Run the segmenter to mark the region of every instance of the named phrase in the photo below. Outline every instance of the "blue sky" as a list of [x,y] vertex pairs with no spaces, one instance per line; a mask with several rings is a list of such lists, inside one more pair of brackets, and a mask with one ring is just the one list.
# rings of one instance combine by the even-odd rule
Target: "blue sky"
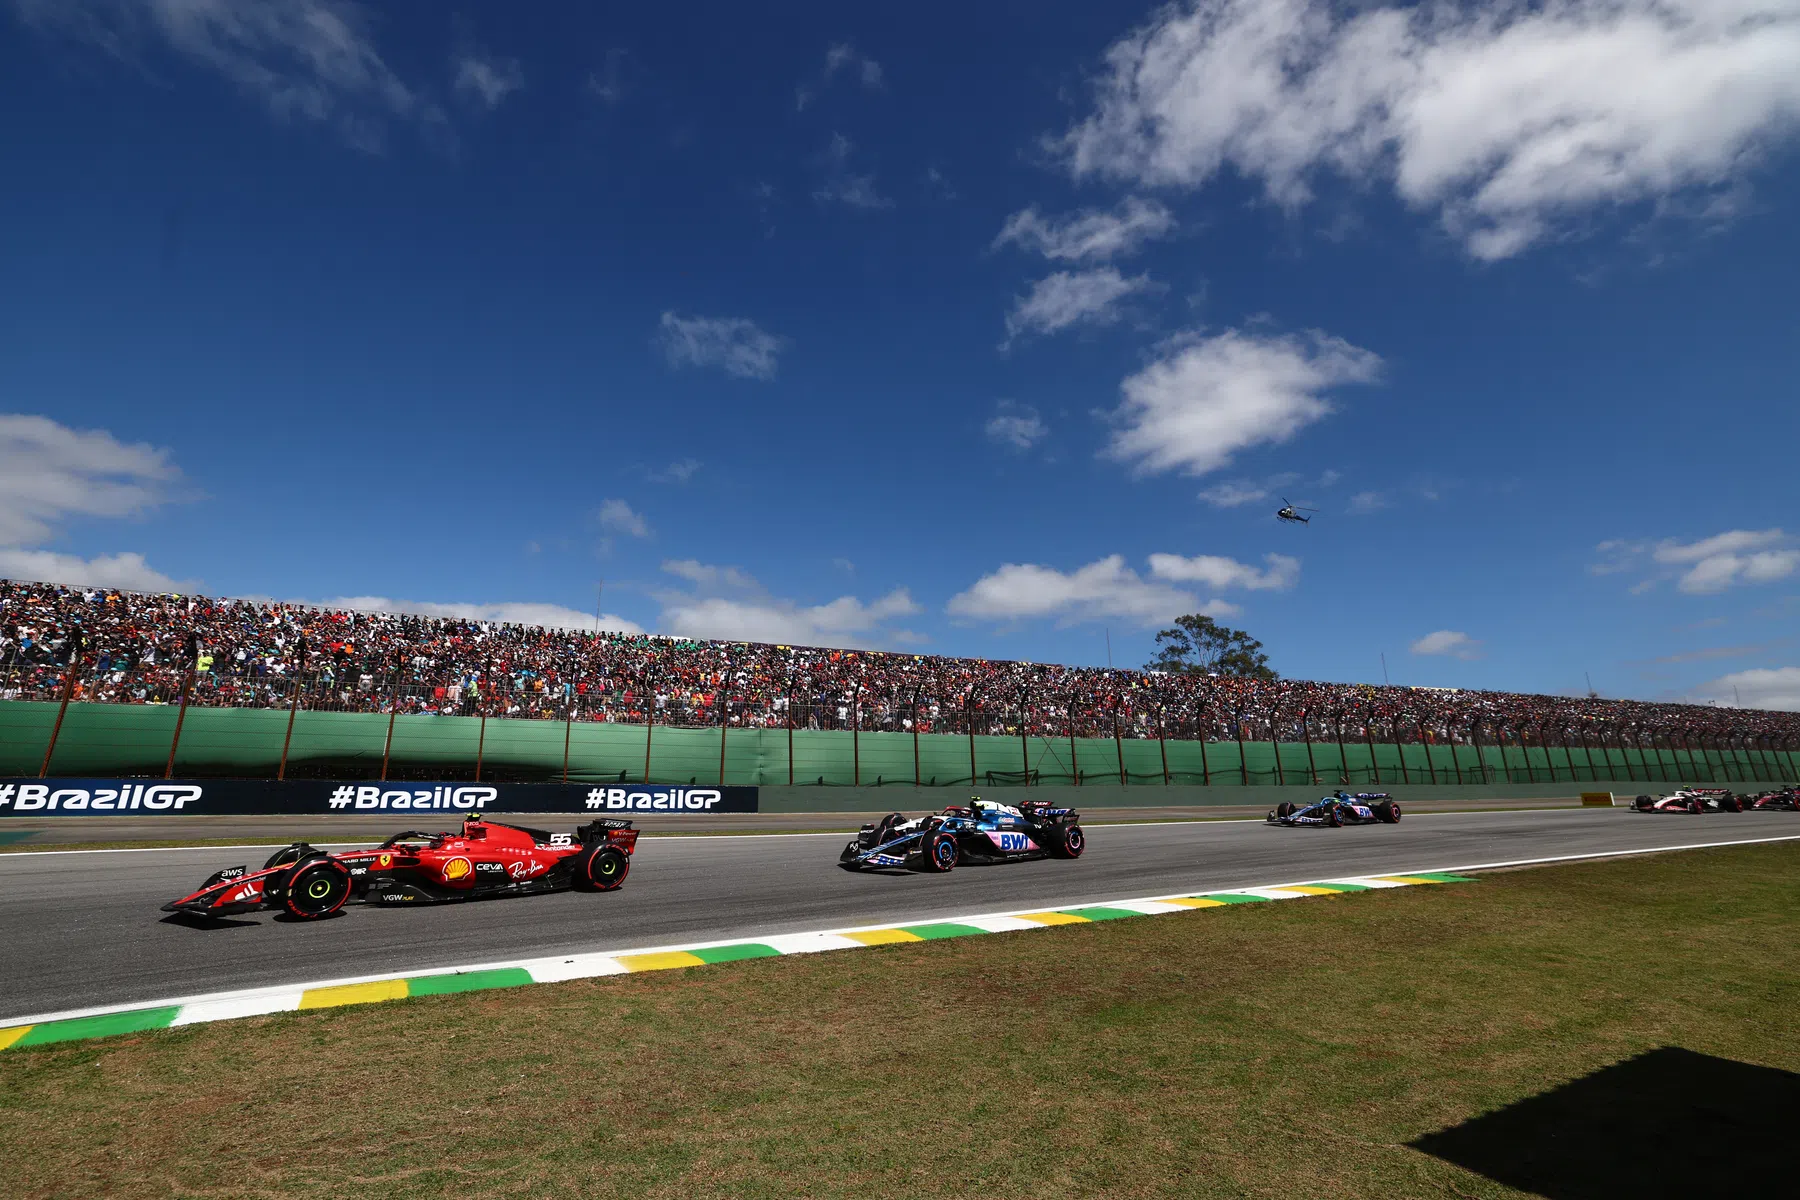
[[[585,6],[357,4],[344,0],[0,0],[0,270],[0,574],[590,623],[599,580],[610,627],[1087,663],[1142,664],[1156,628],[1179,612],[1208,611],[1261,637],[1286,675],[1393,682],[1702,699],[1800,707],[1800,520],[1793,497],[1800,312],[1791,273],[1800,256],[1800,6],[1792,0],[1582,0],[1470,10],[1211,0],[1165,8],[1060,4],[781,6],[779,18],[724,4],[605,14]],[[1308,529],[1274,521],[1282,497],[1319,510]]]

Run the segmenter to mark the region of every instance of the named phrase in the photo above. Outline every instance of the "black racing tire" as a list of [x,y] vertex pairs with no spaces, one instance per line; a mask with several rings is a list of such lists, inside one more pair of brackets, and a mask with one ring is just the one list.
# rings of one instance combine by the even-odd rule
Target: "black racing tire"
[[1085,849],[1085,835],[1078,823],[1065,826],[1056,826],[1049,831],[1046,848],[1051,858],[1067,860],[1080,858]]
[[897,826],[904,823],[905,819],[903,814],[897,812],[888,814],[873,825],[873,839],[870,843],[870,847],[884,844],[893,838],[892,830]]
[[960,850],[954,836],[940,830],[926,833],[921,841],[918,853],[918,862],[921,870],[936,873],[945,873],[953,870],[960,858]]
[[1327,825],[1335,828],[1343,826],[1344,822],[1340,806],[1332,803],[1326,810],[1324,814],[1324,820]]
[[1402,816],[1400,805],[1395,801],[1390,800],[1376,806],[1375,811],[1379,821],[1383,823],[1398,824]]
[[1295,805],[1291,802],[1281,802],[1277,807],[1275,815],[1279,819],[1284,819],[1290,815],[1295,811]]
[[1744,805],[1742,799],[1734,794],[1728,792],[1721,798],[1720,807],[1722,811],[1730,813],[1740,813],[1744,811]]
[[348,867],[333,858],[323,856],[300,861],[284,876],[281,901],[284,911],[295,917],[308,920],[328,917],[339,911],[351,895],[353,878]]
[[615,846],[607,843],[596,843],[585,848],[574,857],[571,868],[573,884],[576,890],[588,892],[604,892],[617,889],[625,881],[630,869],[630,857]]
[[296,863],[306,858],[322,853],[306,843],[293,843],[279,849],[268,858],[263,865],[263,870],[283,865]]
[[1636,811],[1643,812],[1649,812],[1653,810],[1654,801],[1652,797],[1648,795],[1638,795],[1633,802],[1633,807]]

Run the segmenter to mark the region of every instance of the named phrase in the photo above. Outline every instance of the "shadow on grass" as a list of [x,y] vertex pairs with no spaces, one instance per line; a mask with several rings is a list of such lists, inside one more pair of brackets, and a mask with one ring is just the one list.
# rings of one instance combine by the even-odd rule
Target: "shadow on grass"
[[1411,1142],[1411,1147],[1514,1188],[1557,1200],[1598,1200],[1619,1197],[1678,1197],[1791,1194],[1795,1121],[1800,1111],[1800,1075],[1667,1046],[1605,1068],[1563,1086]]

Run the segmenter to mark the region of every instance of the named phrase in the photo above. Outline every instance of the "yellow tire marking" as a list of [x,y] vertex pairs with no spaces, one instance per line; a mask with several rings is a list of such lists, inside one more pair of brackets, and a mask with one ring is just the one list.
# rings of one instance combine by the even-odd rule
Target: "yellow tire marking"
[[298,1008],[308,1009],[368,1003],[407,998],[409,994],[406,980],[399,979],[312,989],[303,992]]
[[1189,897],[1185,898],[1170,898],[1161,902],[1193,908],[1204,908],[1229,906],[1225,902],[1203,897]]
[[1310,895],[1335,895],[1344,894],[1334,889],[1305,885],[1285,887],[1279,890]]
[[1048,912],[1020,914],[1021,919],[1032,921],[1048,926],[1081,923],[1090,923],[1089,918],[1069,913],[1050,911]]
[[1409,885],[1417,885],[1440,884],[1447,882],[1443,880],[1411,876],[1395,875],[1393,876],[1376,877],[1385,881]]
[[682,968],[694,966],[705,965],[705,961],[692,953],[680,951],[617,955],[616,960],[630,972],[639,972]]
[[885,944],[914,942],[924,940],[917,935],[901,929],[882,929],[877,930],[847,933],[842,936],[867,946],[873,946]]
[[6,1028],[0,1028],[0,1050],[6,1049],[29,1033],[35,1027],[31,1025],[23,1025]]

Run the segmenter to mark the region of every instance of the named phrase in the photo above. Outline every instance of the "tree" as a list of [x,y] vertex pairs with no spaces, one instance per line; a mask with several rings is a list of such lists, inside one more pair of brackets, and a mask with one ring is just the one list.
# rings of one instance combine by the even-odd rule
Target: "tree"
[[1147,670],[1189,675],[1217,674],[1271,680],[1279,677],[1270,667],[1261,643],[1245,632],[1220,625],[1210,617],[1194,614],[1175,618],[1176,628],[1160,631],[1154,638],[1160,653],[1146,666]]

